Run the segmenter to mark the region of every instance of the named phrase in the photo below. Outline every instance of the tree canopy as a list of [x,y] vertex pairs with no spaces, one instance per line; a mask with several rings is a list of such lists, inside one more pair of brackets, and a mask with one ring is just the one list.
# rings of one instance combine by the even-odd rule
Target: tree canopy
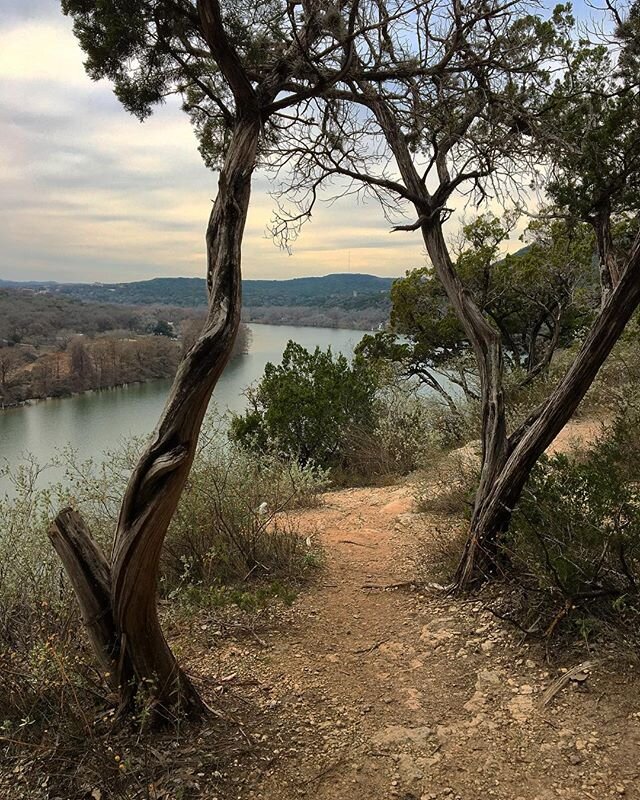
[[[569,345],[590,323],[597,305],[598,273],[594,263],[595,245],[592,229],[584,224],[569,225],[561,220],[532,220],[522,238],[527,244],[518,253],[501,256],[500,249],[509,235],[511,224],[486,213],[464,226],[455,265],[465,289],[471,293],[483,315],[499,334],[508,368],[520,376],[520,382],[528,382],[547,368],[557,347]],[[449,382],[457,383],[468,399],[478,399],[477,374],[473,366],[471,344],[433,268],[428,266],[407,272],[391,289],[392,306],[389,331],[363,338],[358,350],[372,358],[385,358],[397,363],[405,375],[414,376],[439,393],[452,406],[454,399],[446,387]]]
[[351,362],[342,354],[334,355],[329,347],[325,352],[318,347],[312,352],[289,340],[280,364],[268,363],[259,384],[248,393],[251,407],[244,415],[233,417],[232,436],[247,447],[268,450],[274,448],[305,465],[311,463],[325,468],[339,465],[344,456],[344,443],[349,432],[355,429],[367,430],[372,427],[374,416],[374,402],[378,381],[371,367],[363,358],[357,357]]

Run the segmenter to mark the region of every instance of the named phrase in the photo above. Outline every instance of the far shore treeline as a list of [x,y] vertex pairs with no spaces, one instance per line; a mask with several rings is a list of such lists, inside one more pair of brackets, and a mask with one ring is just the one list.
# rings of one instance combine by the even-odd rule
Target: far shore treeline
[[[173,377],[182,356],[194,342],[203,322],[203,310],[156,306],[129,306],[86,302],[41,291],[0,288],[0,409],[21,404],[29,400],[65,396],[85,391]],[[242,324],[233,355],[245,352],[249,341],[249,329]]]
[[[204,280],[187,278],[159,278],[154,280],[116,284],[73,284],[0,281],[0,409],[34,399],[64,396],[84,391],[172,377],[181,358],[194,341],[204,319],[206,296]],[[389,317],[391,278],[347,274],[282,281],[244,281],[244,321],[249,322],[374,330]],[[247,351],[249,329],[242,325],[233,355]]]
[[[390,307],[389,292],[394,279],[364,274],[343,273],[316,277],[305,277],[286,280],[243,280],[243,319],[248,322],[360,329],[374,329],[387,320]],[[143,306],[170,306],[180,308],[205,308],[207,300],[205,279],[199,278],[173,277],[121,283],[76,283],[0,281],[0,288],[19,288],[96,303]]]

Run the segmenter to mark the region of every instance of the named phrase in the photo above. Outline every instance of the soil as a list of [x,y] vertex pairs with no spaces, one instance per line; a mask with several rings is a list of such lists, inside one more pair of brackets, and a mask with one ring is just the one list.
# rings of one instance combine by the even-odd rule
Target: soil
[[[203,655],[202,643],[183,644],[182,658],[203,687],[218,682],[218,701],[233,704],[250,752],[220,767],[220,789],[205,793],[209,800],[227,799],[402,800],[523,800],[640,798],[640,682],[637,665],[611,654],[606,647],[563,651],[564,662],[553,661],[540,645],[526,641],[521,632],[492,615],[481,598],[463,601],[419,584],[417,562],[426,552],[437,558],[439,538],[457,524],[449,518],[415,513],[412,486],[338,490],[328,495],[322,507],[298,513],[302,532],[322,543],[327,563],[317,584],[300,594],[293,607],[256,633],[215,645],[215,655]],[[580,422],[571,425],[553,447],[565,449],[574,439],[593,438],[598,423]],[[543,695],[561,676],[587,658],[590,662],[545,704]]]
[[[348,489],[326,494],[320,507],[298,512],[295,519],[312,546],[321,545],[325,562],[315,581],[300,592],[291,607],[271,606],[248,620],[216,610],[183,620],[169,616],[168,634],[179,658],[219,717],[212,722],[156,737],[94,737],[85,750],[71,794],[55,773],[70,767],[55,750],[55,762],[35,760],[40,747],[0,767],[0,797],[23,800],[134,800],[536,800],[640,800],[640,672],[636,662],[605,641],[549,650],[489,611],[491,600],[481,594],[467,600],[450,597],[439,587],[425,582],[425,575],[436,574],[448,541],[465,526],[456,516],[416,511],[414,485]],[[597,436],[599,423],[579,420],[568,427],[550,449],[564,449]],[[451,466],[439,474],[439,487],[451,481]],[[475,457],[472,446],[465,448],[463,461]]]

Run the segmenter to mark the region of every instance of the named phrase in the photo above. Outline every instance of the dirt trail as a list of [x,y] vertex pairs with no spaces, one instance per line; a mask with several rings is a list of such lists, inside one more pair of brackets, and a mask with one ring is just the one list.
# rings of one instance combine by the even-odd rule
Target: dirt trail
[[[256,714],[250,733],[260,741],[250,765],[240,761],[227,797],[291,800],[302,796],[319,800],[484,800],[523,800],[640,798],[640,682],[634,669],[602,660],[582,682],[572,682],[544,708],[540,696],[558,677],[558,666],[546,663],[537,649],[523,642],[520,633],[497,619],[477,602],[465,602],[422,591],[374,588],[409,582],[417,576],[412,556],[432,540],[435,530],[447,520],[414,513],[410,486],[345,490],[328,494],[324,507],[299,514],[303,532],[320,538],[328,558],[319,584],[299,597],[284,624],[224,649],[218,669],[251,687],[248,701]],[[586,655],[573,653],[565,665],[571,668]],[[192,664],[204,680],[206,668]]]

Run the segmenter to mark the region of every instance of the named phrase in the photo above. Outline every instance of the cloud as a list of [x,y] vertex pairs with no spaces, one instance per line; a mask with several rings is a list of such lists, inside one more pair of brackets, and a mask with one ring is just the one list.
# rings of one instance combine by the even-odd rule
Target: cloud
[[[203,166],[189,122],[176,101],[165,104],[143,125],[123,110],[105,81],[94,83],[84,74],[82,54],[71,31],[71,22],[50,2],[4,1],[0,22],[0,270],[0,277],[66,280],[134,280],[160,275],[202,275],[204,271],[204,233],[218,177]],[[257,174],[245,235],[243,263],[245,276],[275,278],[350,270],[395,276],[425,260],[419,235],[388,233],[389,227],[376,203],[361,204],[349,197],[329,206],[320,204],[290,255],[277,248],[265,233],[275,205],[269,195],[270,177]]]
[[[38,4],[33,4],[32,17],[15,14],[7,19],[0,16],[0,29],[2,33],[2,47],[0,51],[0,76],[3,81],[15,79],[20,82],[26,80],[56,79],[68,87],[75,85],[81,85],[89,81],[83,69],[83,56],[76,42],[71,29],[71,21],[63,16],[59,9],[55,16],[37,10]],[[10,5],[14,9],[18,4],[14,3]]]
[[50,19],[58,20],[62,15],[61,8],[58,0],[3,0],[0,10],[0,27],[7,27],[18,22],[23,22],[32,20],[41,22]]

